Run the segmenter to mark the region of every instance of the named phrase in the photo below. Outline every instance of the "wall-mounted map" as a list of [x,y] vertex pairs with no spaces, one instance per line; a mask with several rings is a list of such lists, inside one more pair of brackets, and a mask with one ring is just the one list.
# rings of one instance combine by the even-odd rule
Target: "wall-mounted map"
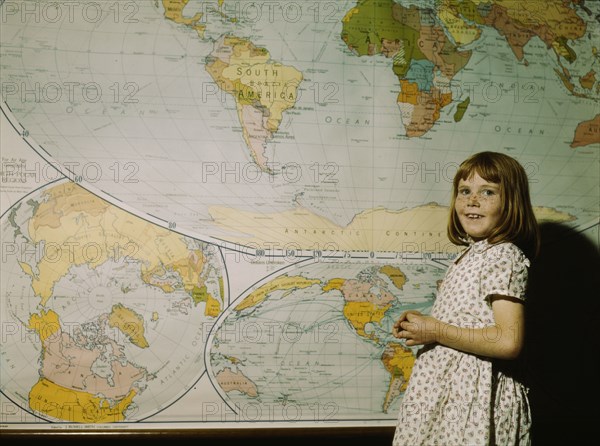
[[481,150],[501,151],[518,159],[528,172],[537,219],[562,224],[566,232],[598,232],[600,173],[600,4],[586,1],[440,0],[233,1],[153,0],[54,2],[28,0],[0,2],[0,60],[2,101],[0,319],[0,396],[2,424],[10,428],[141,423],[145,426],[312,425],[324,422],[340,425],[392,425],[417,352],[391,336],[391,324],[404,309],[429,310],[446,267],[460,250],[445,238],[451,182],[460,161]]

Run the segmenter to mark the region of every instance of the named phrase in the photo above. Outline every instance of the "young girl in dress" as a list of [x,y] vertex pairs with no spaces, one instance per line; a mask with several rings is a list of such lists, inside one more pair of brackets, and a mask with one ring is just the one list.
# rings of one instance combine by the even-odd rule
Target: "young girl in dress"
[[524,305],[529,259],[536,255],[539,243],[539,231],[530,200],[527,174],[523,167],[512,157],[496,152],[481,152],[470,157],[461,164],[454,178],[448,229],[448,237],[454,244],[468,246],[449,268],[441,285],[430,316],[414,311],[405,311],[394,325],[393,334],[410,346],[421,345],[401,406],[393,442],[394,446],[443,445],[530,445],[531,420],[526,387],[504,367],[519,356],[524,342]]

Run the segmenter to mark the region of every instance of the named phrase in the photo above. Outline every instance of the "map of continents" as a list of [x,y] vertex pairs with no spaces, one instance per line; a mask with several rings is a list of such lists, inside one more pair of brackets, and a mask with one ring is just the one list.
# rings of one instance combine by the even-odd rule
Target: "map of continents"
[[86,423],[98,423],[140,420],[171,404],[189,389],[204,371],[198,362],[204,354],[198,339],[224,309],[223,270],[218,249],[158,227],[115,207],[73,183],[67,182],[50,187],[16,205],[2,221],[2,238],[4,246],[1,323],[5,330],[1,350],[2,391],[17,403],[44,419]]
[[[488,1],[439,1],[437,10],[420,8],[413,4],[407,8],[390,0],[360,0],[344,19],[343,39],[358,56],[381,54],[393,60],[392,68],[402,87],[398,100],[408,136],[420,136],[428,132],[439,118],[441,109],[452,102],[451,83],[456,74],[469,63],[473,51],[460,49],[480,38],[482,31],[478,25],[495,28],[507,41],[515,56],[526,64],[525,47],[535,36],[539,38],[557,55],[558,67],[554,70],[570,93],[596,100],[600,91],[596,76],[596,70],[592,67],[575,79],[566,65],[575,61],[578,55],[568,42],[584,38],[587,30],[586,23],[567,2],[555,1],[544,2],[538,1],[522,2],[510,0]],[[597,130],[600,120],[600,113],[580,123],[575,131],[571,146],[575,147],[600,142]],[[468,97],[457,106],[455,120],[461,120],[470,101]],[[594,13],[582,5],[588,17]]]
[[[474,54],[472,49],[486,30],[494,29],[507,43],[516,61],[528,68],[527,47],[534,39],[540,39],[556,62],[553,73],[569,95],[591,106],[571,128],[569,147],[596,147],[600,141],[599,131],[600,115],[596,106],[600,89],[597,77],[598,47],[580,45],[597,33],[597,14],[579,1],[579,10],[564,2],[467,1],[461,2],[435,1],[435,8],[422,8],[417,5],[389,0],[360,0],[344,13],[340,38],[354,57],[382,57],[391,60],[390,68],[400,85],[396,100],[407,138],[425,137],[441,118],[445,108],[453,104],[452,121],[460,123],[469,112],[478,81],[458,81],[467,88],[465,93],[457,80],[464,70],[470,72]],[[214,43],[214,50],[207,59],[206,68],[220,89],[234,97],[244,139],[253,159],[263,171],[274,173],[265,148],[279,130],[283,112],[298,109],[298,87],[303,79],[302,70],[273,61],[265,48],[260,48],[245,39],[224,35]],[[229,239],[244,243],[293,242],[299,246],[306,246],[306,242],[298,240],[288,221],[302,219],[303,228],[330,227],[328,241],[341,249],[384,249],[385,242],[374,234],[358,246],[340,233],[365,232],[365,227],[378,227],[377,221],[384,220],[384,227],[396,228],[396,215],[388,208],[358,212],[347,227],[320,221],[319,216],[296,211],[270,214],[249,212],[216,204],[209,211],[222,228],[246,234],[243,238],[230,235]],[[515,101],[523,93],[525,102],[537,102],[541,90],[535,82],[520,83],[506,80],[496,84],[490,82],[483,93],[494,103],[503,92],[514,89]],[[203,38],[206,26],[198,27],[202,14],[186,20],[181,12],[188,2],[165,2],[166,18],[196,29]],[[538,207],[538,219],[572,223],[578,218],[566,211],[558,212],[551,206]],[[260,218],[264,223],[261,233],[248,235],[250,221]],[[411,217],[427,221],[429,209],[416,206]],[[436,220],[439,224],[432,232],[443,232],[443,220]],[[405,243],[424,243],[419,238],[401,241]],[[221,12],[227,11],[225,3],[220,1]],[[231,17],[234,21],[240,11],[236,9]],[[539,167],[532,162],[532,168],[536,173]],[[490,113],[482,112],[486,119]]]
[[[433,0],[423,2],[396,0],[283,1],[191,0],[48,2],[31,0],[0,2],[3,137],[11,132],[23,153],[2,152],[2,300],[1,393],[14,406],[45,420],[93,423],[163,420],[168,408],[178,407],[191,421],[203,420],[202,404],[184,404],[191,394],[221,408],[221,403],[249,421],[312,421],[316,419],[393,422],[415,353],[390,337],[391,323],[404,308],[428,309],[446,264],[458,250],[445,236],[451,178],[461,160],[484,148],[515,155],[528,171],[537,218],[581,231],[597,228],[599,215],[600,97],[599,67],[600,3],[587,1]],[[268,418],[248,419],[259,410]]]
[[210,350],[210,376],[219,385],[232,409],[243,414],[270,407],[274,421],[302,421],[394,418],[401,396],[407,385],[415,358],[415,349],[406,347],[391,336],[391,326],[401,312],[410,309],[428,312],[434,299],[437,285],[445,270],[444,263],[420,260],[395,263],[322,262],[294,265],[281,274],[264,282],[235,302],[209,340]]

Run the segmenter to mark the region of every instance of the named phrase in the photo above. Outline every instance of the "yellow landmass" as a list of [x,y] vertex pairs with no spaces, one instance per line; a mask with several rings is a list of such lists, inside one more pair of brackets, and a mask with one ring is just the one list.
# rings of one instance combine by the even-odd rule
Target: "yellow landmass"
[[210,213],[217,225],[239,235],[224,235],[223,238],[239,244],[250,243],[254,245],[275,247],[294,246],[308,250],[320,249],[338,251],[431,251],[440,252],[451,245],[446,236],[447,208],[434,203],[416,208],[398,211],[391,211],[381,208],[365,211],[359,214],[346,226],[341,226],[304,208],[279,213],[265,214],[216,206],[210,208]]
[[212,317],[216,317],[220,314],[221,310],[221,305],[219,301],[214,298],[209,294],[207,297],[205,311],[205,315],[208,316]]
[[35,233],[40,226],[43,226],[54,229],[60,229],[63,223],[62,217],[67,214],[77,211],[97,217],[99,215],[103,214],[110,205],[94,195],[89,193],[81,194],[82,188],[74,183],[65,183],[47,190],[44,195],[46,200],[41,203],[35,213],[35,218],[29,220],[29,227],[30,233]]
[[507,16],[524,27],[543,31],[539,36],[546,44],[551,46],[557,54],[569,61],[573,62],[577,57],[573,49],[568,46],[569,41],[576,40],[583,37],[586,31],[586,24],[578,15],[575,8],[570,7],[569,3],[562,0],[530,1],[496,0],[493,2],[506,9]]
[[133,344],[141,348],[148,348],[149,345],[144,335],[145,330],[143,320],[143,318],[132,310],[120,304],[118,304],[113,306],[108,319],[108,323],[110,327],[115,327],[125,334]]
[[170,266],[172,270],[178,273],[183,280],[184,289],[188,294],[197,287],[198,282],[205,267],[205,257],[201,250],[196,250],[190,253],[188,250],[188,254],[184,257],[182,257],[177,260],[172,262]]
[[230,48],[229,60],[216,59],[207,64],[207,70],[213,77],[224,91],[233,95],[238,104],[247,104],[268,109],[267,118],[265,128],[273,132],[277,130],[282,118],[283,111],[295,105],[297,94],[297,89],[303,79],[302,73],[294,68],[272,61],[270,54],[266,49],[257,47],[251,41],[227,35],[223,40],[223,47]]
[[[230,93],[234,94],[238,103],[242,104],[246,103],[255,107],[263,107],[269,110],[265,128],[271,132],[277,131],[285,110],[295,105],[297,97],[297,89],[303,78],[302,73],[292,67],[270,62],[265,63],[231,57],[231,64],[220,73],[235,86],[235,91]],[[244,52],[243,57],[251,57],[248,52]]]
[[107,203],[74,183],[65,183],[48,189],[34,216],[29,221],[29,233],[33,244],[44,243],[45,251],[37,265],[38,274],[34,275],[32,269],[22,266],[24,272],[32,278],[32,287],[36,295],[40,297],[43,306],[51,296],[55,283],[67,273],[71,267],[85,264],[93,269],[110,259],[117,260],[125,257],[142,263],[142,277],[149,284],[163,288],[167,292],[173,291],[173,285],[154,278],[163,276],[166,268],[181,273],[184,289],[189,292],[203,280],[200,276],[205,260],[200,251],[190,252],[183,239],[177,234],[138,218]]
[[232,364],[237,365],[241,364],[242,362],[239,358],[232,356],[224,355],[225,359],[232,363]]
[[[199,25],[198,23],[201,19],[203,15],[202,13],[197,13],[191,18],[184,18],[183,11],[189,2],[189,0],[164,0],[162,1],[165,12],[164,15],[167,19],[174,21],[176,23],[188,26],[196,30],[200,38],[203,38],[206,27],[205,25]],[[223,0],[219,0],[221,4]]]
[[51,310],[45,311],[43,309],[39,315],[35,314],[31,314],[27,328],[34,330],[38,333],[41,343],[43,344],[45,340],[53,336],[53,335],[61,330],[60,326],[60,322],[58,314]]
[[562,0],[527,1],[503,0],[494,0],[494,3],[502,7],[506,10],[508,16],[525,25],[552,25],[558,29],[562,28],[563,24],[559,20],[562,14],[565,19],[575,14],[572,8]]
[[576,217],[570,214],[556,210],[556,209],[548,207],[534,207],[534,213],[538,222],[549,222],[562,223],[566,222],[575,221]]
[[565,46],[563,42],[556,40],[551,43],[551,45],[555,52],[561,57],[566,58],[564,59],[569,59],[571,52],[569,48]]
[[[335,251],[417,252],[452,253],[459,251],[447,238],[446,229],[449,207],[431,203],[418,207],[396,211],[380,208],[365,211],[357,214],[347,226],[341,226],[304,208],[271,214],[246,211],[219,206],[212,206],[209,211],[216,225],[228,231],[230,235],[225,234],[221,237],[234,243],[275,249],[293,246],[306,250],[321,249]],[[535,207],[536,216],[544,221],[572,221],[575,217],[551,208]]]
[[385,367],[388,369],[393,376],[402,376],[405,380],[404,386],[401,390],[405,390],[413,367],[416,359],[411,350],[399,345],[392,344],[391,347],[392,351],[391,355],[387,356],[384,360]]
[[379,269],[381,273],[389,277],[392,282],[398,289],[402,289],[406,281],[406,277],[404,273],[398,268],[390,265],[386,265]]
[[206,286],[202,286],[202,287],[195,286],[191,293],[192,298],[195,304],[202,303],[200,302],[205,302],[208,300],[209,296],[208,290]]
[[343,18],[342,21],[344,23],[349,23],[351,20],[353,15],[360,13],[360,11],[358,8],[354,7],[349,10]]
[[346,279],[340,278],[334,278],[330,280],[329,280],[325,286],[323,286],[323,291],[326,292],[333,290],[341,290],[342,287]]
[[382,319],[390,306],[379,307],[371,302],[347,302],[344,307],[343,314],[352,325],[356,331],[358,335],[371,339],[373,335],[368,335],[364,330],[366,323],[373,322],[379,323]]
[[445,25],[446,28],[449,32],[457,45],[467,45],[479,39],[481,32],[479,28],[475,26],[467,24],[462,18],[456,15],[448,8],[443,5],[439,9],[438,16]]
[[110,406],[108,401],[104,398],[98,397],[88,393],[65,388],[57,385],[42,377],[32,388],[29,394],[29,405],[31,409],[37,412],[46,414],[54,418],[76,423],[110,423],[124,421],[124,413],[137,393],[135,390],[131,390],[126,397],[117,402],[114,406]]
[[19,261],[18,263],[24,273],[31,277],[36,277],[36,275],[31,267],[32,266],[24,262]]
[[196,304],[203,302],[205,303],[205,315],[215,317],[219,315],[221,311],[221,305],[220,301],[216,299],[208,292],[208,288],[204,285],[199,287],[197,286],[191,291],[191,295],[193,300]]
[[183,15],[183,11],[189,2],[189,0],[164,0],[162,1],[165,12],[165,18],[175,21],[177,23],[188,25],[196,22],[200,20],[203,14],[198,13],[192,18],[185,18]]
[[406,390],[413,367],[416,359],[411,350],[398,344],[388,344],[382,357],[382,361],[384,366],[391,376],[390,381],[383,406],[384,413],[387,413],[390,406],[394,400],[400,396],[400,394]]
[[421,97],[421,93],[418,84],[415,82],[411,82],[407,80],[401,79],[400,81],[401,87],[400,91],[398,95],[398,102],[403,103],[411,104],[416,106]]
[[301,276],[283,276],[277,278],[258,288],[249,295],[239,304],[235,308],[236,311],[241,311],[245,309],[259,304],[271,293],[280,290],[300,289],[321,283],[318,279],[307,279]]
[[224,36],[206,65],[206,70],[212,77],[220,88],[234,97],[236,102],[238,117],[242,126],[243,137],[256,163],[263,169],[269,171],[264,153],[264,146],[278,129],[283,117],[283,112],[296,104],[298,87],[303,79],[302,73],[294,68],[274,61],[267,50],[256,46],[248,40],[230,36]]

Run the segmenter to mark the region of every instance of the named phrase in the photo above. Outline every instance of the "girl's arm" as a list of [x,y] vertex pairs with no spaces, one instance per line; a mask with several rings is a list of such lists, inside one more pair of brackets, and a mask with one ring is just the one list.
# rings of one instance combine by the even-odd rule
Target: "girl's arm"
[[408,311],[402,314],[394,326],[392,334],[396,337],[406,339],[406,345],[411,346],[436,342],[448,347],[465,352],[492,358],[505,359],[514,359],[518,357],[524,344],[524,326],[525,316],[523,303],[519,300],[508,296],[492,295],[491,300],[495,324],[482,328],[474,328],[460,327],[442,322],[430,316],[424,315],[416,311]]

